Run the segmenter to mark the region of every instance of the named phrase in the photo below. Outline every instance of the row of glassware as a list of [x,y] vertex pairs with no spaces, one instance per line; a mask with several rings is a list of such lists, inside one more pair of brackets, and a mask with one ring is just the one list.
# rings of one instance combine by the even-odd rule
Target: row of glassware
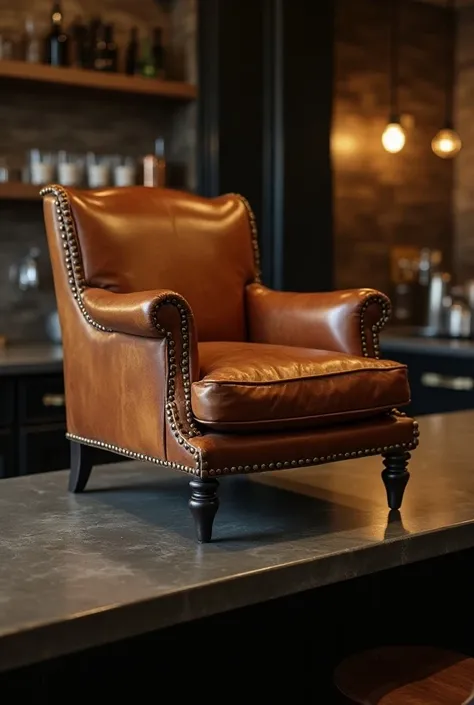
[[97,188],[111,186],[130,186],[137,183],[138,165],[138,160],[132,157],[116,155],[101,155],[90,152],[84,155],[71,153],[63,150],[56,153],[33,149],[29,151],[28,162],[28,173],[24,179],[35,185],[43,185],[55,182],[65,186],[87,186],[91,188]]

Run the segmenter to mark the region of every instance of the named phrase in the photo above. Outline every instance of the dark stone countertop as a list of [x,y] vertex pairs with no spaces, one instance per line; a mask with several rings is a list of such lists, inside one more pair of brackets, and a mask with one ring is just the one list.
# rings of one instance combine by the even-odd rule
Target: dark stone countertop
[[474,358],[474,340],[461,340],[442,338],[430,338],[419,335],[416,328],[392,328],[381,334],[381,348],[384,356],[388,356],[398,352],[423,355],[438,356],[444,356],[456,358]]
[[0,348],[0,376],[24,374],[52,373],[61,372],[63,368],[63,353],[62,346],[58,345],[35,343],[36,344],[13,345]]
[[80,496],[66,493],[66,471],[5,480],[0,482],[0,671],[239,607],[474,546],[474,481],[471,436],[474,425],[474,411],[421,418],[421,445],[411,461],[412,474],[402,514],[389,519],[380,474],[381,458],[360,459],[314,468],[278,472],[252,477],[229,477],[221,482],[221,507],[216,520],[214,544],[196,545],[187,506],[188,490],[186,476],[149,465],[133,463],[108,466],[94,470],[88,491]]

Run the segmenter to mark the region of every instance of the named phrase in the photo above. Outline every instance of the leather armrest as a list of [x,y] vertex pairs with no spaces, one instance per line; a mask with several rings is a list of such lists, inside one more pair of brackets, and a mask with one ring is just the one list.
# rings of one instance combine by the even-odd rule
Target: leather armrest
[[259,284],[252,284],[247,287],[247,309],[250,339],[255,342],[267,343],[327,350],[372,357],[377,357],[379,352],[378,334],[390,317],[390,301],[384,294],[372,289],[358,289],[318,293],[297,293],[273,291]]
[[83,291],[82,300],[87,311],[98,324],[112,331],[147,337],[163,337],[163,333],[157,328],[155,316],[160,304],[165,298],[174,296],[181,304],[181,300],[187,305],[185,301],[172,291],[160,290],[143,291],[123,294],[97,288],[88,288]]
[[127,293],[116,293],[97,288],[86,288],[82,295],[82,302],[86,313],[98,327],[108,331],[149,338],[166,338],[170,346],[174,348],[181,358],[189,358],[189,372],[191,381],[197,377],[199,369],[197,339],[192,311],[184,297],[170,290],[156,290]]

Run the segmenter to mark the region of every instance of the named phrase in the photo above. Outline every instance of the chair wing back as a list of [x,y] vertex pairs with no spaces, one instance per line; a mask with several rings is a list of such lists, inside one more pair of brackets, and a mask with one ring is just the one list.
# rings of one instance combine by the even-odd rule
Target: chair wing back
[[63,189],[68,198],[84,272],[85,286],[103,288],[114,292],[125,293],[157,289],[171,289],[184,296],[193,308],[199,340],[243,340],[246,336],[244,295],[246,284],[258,278],[258,254],[253,216],[246,200],[235,194],[209,199],[167,189],[132,187],[126,188],[88,191]]

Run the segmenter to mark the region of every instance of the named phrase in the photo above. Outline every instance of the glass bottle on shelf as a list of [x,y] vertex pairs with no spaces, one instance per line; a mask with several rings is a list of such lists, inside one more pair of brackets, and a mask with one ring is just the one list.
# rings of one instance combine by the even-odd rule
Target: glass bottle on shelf
[[162,29],[159,27],[155,27],[153,31],[153,36],[152,53],[155,70],[155,75],[157,78],[164,79],[165,77],[165,54],[162,39]]
[[140,60],[140,71],[141,75],[147,78],[153,78],[156,76],[152,48],[152,43],[151,38],[148,36],[141,41]]
[[91,18],[87,32],[85,46],[86,68],[93,70],[96,53],[98,40],[101,33],[102,25],[102,21],[100,16],[95,16]]
[[164,138],[157,138],[155,141],[155,153],[153,154],[146,155],[143,160],[143,185],[149,187],[157,187],[164,188],[166,185],[166,168],[165,149]]
[[62,26],[63,20],[63,16],[60,2],[54,2],[51,14],[51,28],[45,39],[45,63],[55,66],[67,66],[69,59],[69,40],[68,36],[64,31]]
[[29,63],[41,63],[42,55],[42,50],[41,41],[34,18],[28,16],[25,21],[25,25],[22,45],[22,59]]
[[80,15],[77,15],[71,25],[69,33],[71,40],[71,65],[72,65],[78,68],[87,68],[87,39],[88,29]]
[[165,77],[164,66],[164,51],[162,43],[162,28],[156,27],[153,31],[152,35],[146,38],[142,43],[141,66],[141,72],[144,77],[151,78],[159,78],[163,79]]
[[118,49],[113,36],[113,24],[104,24],[99,27],[97,37],[94,55],[94,59],[93,68],[98,71],[112,72],[117,70]]
[[139,52],[139,44],[138,27],[132,27],[130,31],[130,37],[126,48],[125,61],[125,73],[129,75],[134,75],[138,72],[139,68],[138,56]]
[[106,24],[104,30],[104,37],[106,44],[107,71],[116,72],[118,67],[118,48],[116,43],[114,39],[114,28],[113,24]]
[[106,71],[108,66],[107,45],[105,34],[105,25],[101,24],[97,29],[95,45],[93,52],[93,69],[97,71]]
[[7,32],[3,32],[0,36],[0,60],[12,60],[14,57],[14,44],[12,36]]

